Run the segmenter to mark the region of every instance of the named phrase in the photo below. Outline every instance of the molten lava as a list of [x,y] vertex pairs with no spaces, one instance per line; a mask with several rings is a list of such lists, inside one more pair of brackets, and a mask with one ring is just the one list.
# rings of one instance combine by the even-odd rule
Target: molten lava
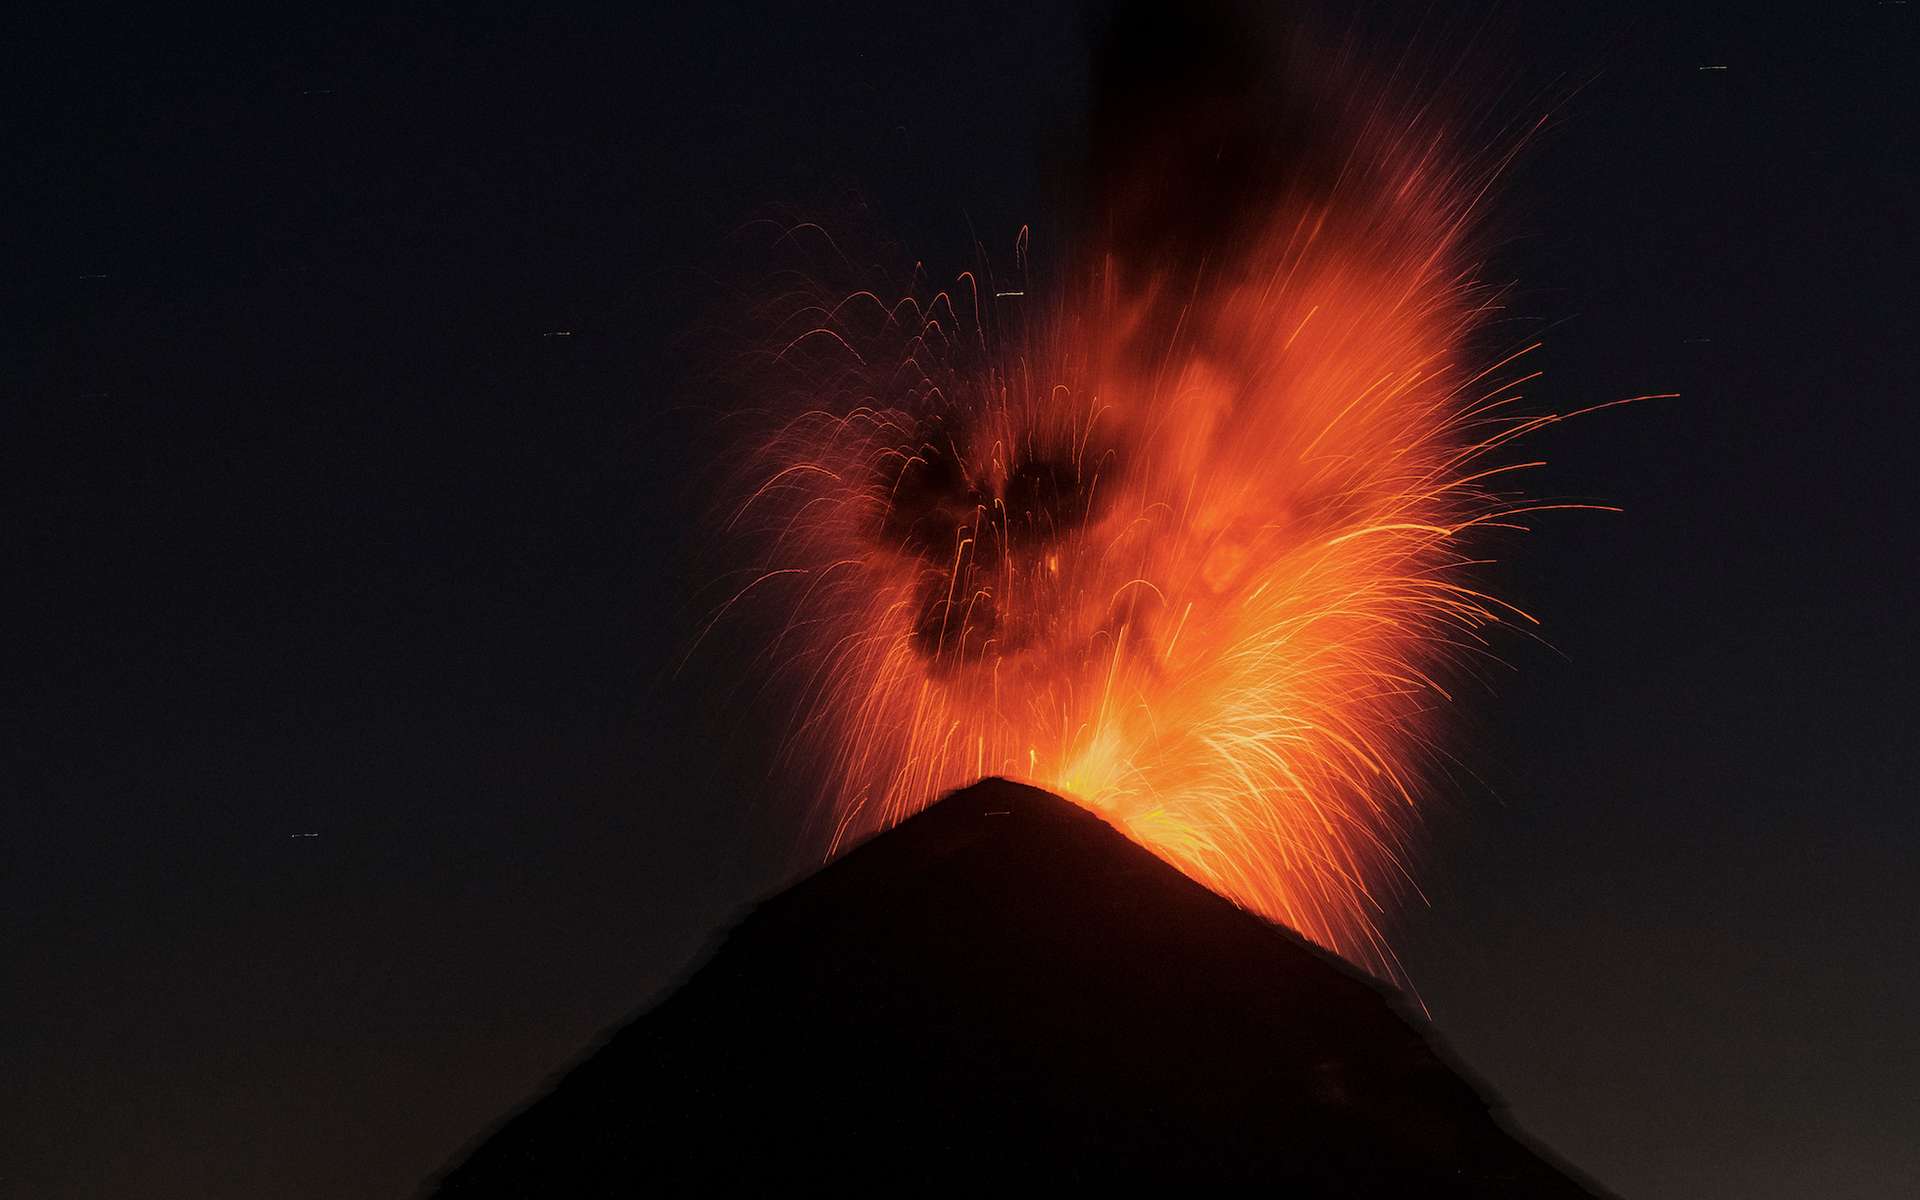
[[1476,365],[1474,336],[1495,298],[1474,282],[1465,239],[1481,195],[1501,164],[1452,169],[1434,131],[1371,111],[1352,123],[1351,152],[1324,177],[1270,176],[1255,206],[1226,221],[1201,257],[1188,239],[1105,243],[1043,301],[1031,282],[1023,230],[1015,283],[966,273],[949,290],[888,300],[871,290],[799,302],[772,355],[797,398],[751,455],[728,526],[757,556],[732,602],[773,600],[783,615],[767,659],[790,686],[792,756],[818,770],[832,827],[828,853],[983,775],[1007,775],[1075,798],[1197,880],[1365,965],[1394,970],[1376,922],[1401,882],[1410,821],[1433,772],[1435,714],[1462,659],[1484,653],[1488,627],[1522,614],[1472,586],[1476,533],[1534,511],[1503,478],[1533,464],[1502,459],[1508,443],[1558,416],[1516,414],[1517,355]]

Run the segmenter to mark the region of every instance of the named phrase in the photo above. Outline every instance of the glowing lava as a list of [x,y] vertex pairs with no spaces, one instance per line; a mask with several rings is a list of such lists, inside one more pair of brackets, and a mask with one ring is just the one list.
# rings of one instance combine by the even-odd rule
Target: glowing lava
[[756,550],[756,565],[730,603],[772,600],[783,615],[767,659],[790,687],[793,760],[816,768],[832,823],[829,852],[981,776],[1005,774],[1076,798],[1193,877],[1359,962],[1393,971],[1376,923],[1399,882],[1410,823],[1434,762],[1433,717],[1462,658],[1483,653],[1487,627],[1521,614],[1471,586],[1475,533],[1534,511],[1502,479],[1533,464],[1501,460],[1504,446],[1557,416],[1515,414],[1518,356],[1474,365],[1473,335],[1493,304],[1466,257],[1467,223],[1499,165],[1449,170],[1439,138],[1411,122],[1390,129],[1372,112],[1333,177],[1276,185],[1200,264],[1113,243],[1043,302],[1024,279],[1000,289],[971,273],[945,291],[890,300],[870,291],[799,304],[773,355],[799,399],[753,453],[728,528]]

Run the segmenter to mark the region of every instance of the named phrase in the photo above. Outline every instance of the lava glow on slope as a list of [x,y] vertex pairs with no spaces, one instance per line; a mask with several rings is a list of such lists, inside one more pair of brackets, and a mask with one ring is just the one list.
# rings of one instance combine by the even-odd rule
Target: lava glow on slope
[[[1470,222],[1502,162],[1460,167],[1440,130],[1375,106],[1336,120],[1343,149],[1329,171],[1261,174],[1257,201],[1191,216],[1204,241],[1131,237],[1124,219],[1049,291],[1020,236],[1010,279],[982,270],[906,296],[799,286],[768,355],[782,398],[748,457],[726,528],[754,557],[725,607],[771,605],[778,616],[765,658],[792,708],[790,760],[818,772],[831,852],[984,775],[1006,775],[1073,797],[1196,879],[1362,964],[1395,973],[1376,921],[1401,888],[1409,826],[1436,761],[1434,718],[1464,660],[1484,653],[1491,625],[1532,619],[1472,586],[1477,534],[1539,510],[1514,491],[1512,442],[1560,416],[1516,412],[1524,352],[1475,363],[1475,334],[1495,304],[1469,259]],[[1140,211],[1164,210],[1165,162],[1139,180]],[[824,230],[802,225],[783,234],[838,254]]]

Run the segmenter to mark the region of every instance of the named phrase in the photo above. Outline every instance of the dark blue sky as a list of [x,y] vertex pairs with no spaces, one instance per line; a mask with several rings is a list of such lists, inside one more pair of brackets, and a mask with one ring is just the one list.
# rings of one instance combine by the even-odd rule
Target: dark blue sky
[[[723,661],[676,681],[667,673],[696,609],[700,460],[713,450],[688,349],[739,221],[777,205],[868,206],[876,259],[952,273],[1026,223],[1050,227],[1083,130],[1089,52],[1076,11],[1035,4],[844,4],[570,10],[410,6],[369,14],[44,12],[7,18],[4,376],[8,584],[0,870],[0,1194],[332,1197],[400,1194],[679,972],[728,916],[795,868],[791,799],[762,784],[767,749]],[[1485,694],[1466,689],[1454,752],[1477,772],[1436,803],[1419,876],[1432,902],[1402,920],[1395,941],[1439,1028],[1545,1141],[1628,1196],[1889,1196],[1920,1178],[1914,789],[1915,393],[1915,11],[1866,4],[1517,6],[1421,19],[1419,6],[1380,6],[1350,18],[1366,39],[1484,65],[1448,84],[1519,120],[1554,111],[1497,205],[1492,276],[1514,280],[1515,329],[1544,338],[1539,402],[1562,410],[1649,391],[1683,395],[1557,428],[1536,441],[1548,492],[1617,501],[1625,513],[1545,519],[1500,579],[1544,620],[1552,651],[1515,640]]]

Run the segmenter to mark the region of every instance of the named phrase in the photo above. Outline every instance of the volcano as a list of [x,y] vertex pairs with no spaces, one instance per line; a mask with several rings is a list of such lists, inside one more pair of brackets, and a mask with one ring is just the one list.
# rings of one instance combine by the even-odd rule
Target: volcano
[[676,991],[613,1034],[528,1107],[499,1126],[427,1189],[437,1197],[614,1196],[772,1186],[901,1191],[1101,1184],[1165,1187],[1270,1186],[1289,1196],[1591,1197],[1601,1194],[1507,1126],[1486,1092],[1449,1061],[1390,990],[1302,939],[1196,884],[1083,808],[1031,787],[990,779],[952,794],[753,909]]

